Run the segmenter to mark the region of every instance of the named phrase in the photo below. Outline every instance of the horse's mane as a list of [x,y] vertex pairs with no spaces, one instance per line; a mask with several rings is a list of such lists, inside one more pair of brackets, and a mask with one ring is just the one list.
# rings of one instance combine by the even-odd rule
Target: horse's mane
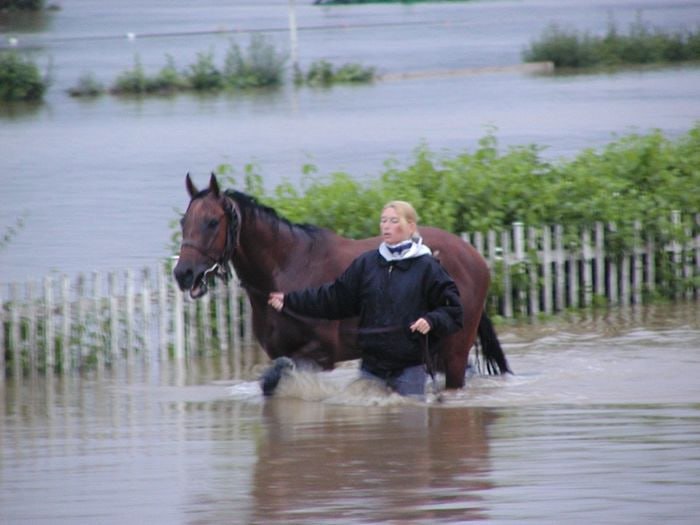
[[252,196],[237,190],[227,189],[224,194],[236,202],[240,211],[244,216],[253,214],[252,215],[263,218],[275,226],[284,225],[293,230],[298,229],[310,236],[314,237],[326,230],[315,225],[304,223],[295,223],[279,215],[277,211],[271,207],[259,203],[257,199]]

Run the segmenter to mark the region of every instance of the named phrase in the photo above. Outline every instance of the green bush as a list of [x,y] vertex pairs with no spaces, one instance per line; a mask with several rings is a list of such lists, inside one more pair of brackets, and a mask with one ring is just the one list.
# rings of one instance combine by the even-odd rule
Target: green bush
[[8,53],[0,53],[0,101],[36,101],[41,100],[48,86],[48,81],[42,77],[36,64],[28,59],[24,59],[14,52]]
[[589,34],[563,29],[556,25],[550,25],[543,33],[539,40],[533,42],[522,54],[524,62],[550,61],[560,68],[584,68],[598,66],[615,66],[625,64],[649,64],[700,60],[700,31],[691,31],[668,33],[648,27],[640,19],[631,25],[627,34],[620,33],[615,24],[611,24],[603,37],[596,37]]
[[41,10],[44,6],[44,0],[0,0],[0,10],[5,9],[30,10]]
[[92,73],[86,73],[79,78],[76,85],[68,89],[68,94],[73,97],[95,97],[103,94],[105,90],[103,86]]
[[278,85],[282,83],[284,68],[286,57],[277,53],[273,45],[268,42],[263,35],[255,34],[251,37],[247,57],[243,55],[239,46],[232,42],[229,50],[226,55],[223,74],[225,82],[228,86],[239,88],[254,88]]
[[336,70],[330,62],[324,60],[320,60],[312,63],[304,79],[307,84],[314,86],[328,86],[335,83],[370,82],[375,79],[375,72],[374,68],[366,67],[353,63],[344,65]]
[[111,89],[111,93],[118,95],[131,94],[144,94],[149,92],[149,82],[139,58],[135,56],[133,69],[126,71],[118,76]]
[[166,63],[155,77],[149,80],[150,92],[160,93],[164,94],[177,92],[188,88],[188,82],[177,69],[173,57],[168,54]]
[[216,67],[214,63],[213,52],[207,53],[198,53],[196,63],[189,66],[188,70],[185,76],[188,83],[191,88],[197,91],[216,91],[221,90],[224,86],[223,77],[221,73]]
[[700,123],[684,136],[672,142],[659,132],[621,137],[599,150],[587,149],[571,160],[552,163],[542,159],[538,146],[518,146],[500,152],[495,136],[486,135],[475,150],[448,157],[438,155],[424,146],[418,147],[410,164],[404,167],[389,164],[384,172],[373,180],[362,182],[346,173],[337,173],[325,178],[316,176],[313,168],[307,168],[300,185],[281,183],[268,195],[258,196],[292,221],[312,223],[331,228],[344,235],[357,238],[376,234],[378,209],[388,200],[403,199],[413,203],[421,217],[421,223],[438,226],[454,232],[500,230],[510,227],[516,221],[529,225],[562,224],[569,230],[591,226],[596,222],[617,224],[619,238],[610,240],[623,250],[632,242],[634,221],[641,220],[643,229],[660,237],[672,235],[671,210],[679,210],[689,218],[700,209]]

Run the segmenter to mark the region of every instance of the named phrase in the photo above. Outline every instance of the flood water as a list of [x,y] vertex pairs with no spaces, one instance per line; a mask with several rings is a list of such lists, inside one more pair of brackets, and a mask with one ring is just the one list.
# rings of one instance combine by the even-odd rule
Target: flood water
[[696,303],[619,311],[499,329],[514,377],[470,377],[466,389],[422,402],[408,400],[355,383],[356,362],[320,375],[299,372],[281,383],[276,398],[264,400],[255,379],[267,360],[250,355],[241,362],[217,356],[184,363],[163,363],[57,377],[8,378],[0,387],[0,522],[41,524],[80,523],[288,524],[293,523],[463,523],[476,520],[491,523],[697,523],[700,507],[700,319]]
[[[3,106],[0,112],[0,234],[22,217],[25,225],[0,252],[0,283],[38,279],[52,271],[69,274],[143,267],[170,255],[171,223],[187,203],[183,178],[188,171],[203,185],[210,171],[222,164],[232,164],[240,175],[244,163],[255,163],[268,188],[286,179],[300,184],[303,164],[315,164],[321,177],[340,170],[359,178],[376,178],[389,158],[404,166],[420,143],[447,155],[473,149],[491,128],[502,146],[539,144],[548,159],[569,158],[588,147],[599,147],[624,134],[659,129],[671,138],[686,133],[700,117],[700,69],[692,66],[622,71],[608,75],[542,76],[509,73],[436,77],[321,89],[284,87],[274,92],[204,96],[182,95],[170,98],[122,99],[106,96],[93,101],[71,99],[65,92],[83,73],[91,73],[108,86],[138,58],[148,73],[155,74],[170,54],[182,69],[194,62],[198,53],[212,52],[220,62],[232,39],[245,48],[253,31],[263,32],[282,53],[289,53],[288,0],[187,2],[183,1],[77,0],[57,2],[62,8],[37,19],[0,17],[0,41],[6,48],[11,37],[43,67],[50,67],[52,85],[41,107]],[[380,74],[519,64],[521,51],[550,24],[601,34],[613,20],[622,31],[638,17],[652,26],[671,31],[695,28],[700,18],[700,1],[570,0],[486,1],[328,7],[312,6],[310,1],[297,1],[300,65],[305,70],[314,60],[325,59],[337,65],[353,62],[376,67]]]

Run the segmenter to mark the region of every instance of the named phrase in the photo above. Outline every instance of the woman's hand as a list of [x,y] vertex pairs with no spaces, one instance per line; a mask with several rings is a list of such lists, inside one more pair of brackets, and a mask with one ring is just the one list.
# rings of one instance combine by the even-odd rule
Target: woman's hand
[[284,303],[284,293],[280,292],[270,292],[268,299],[268,304],[277,311],[279,312],[283,309]]
[[428,333],[431,329],[429,322],[425,318],[421,317],[408,328],[413,332],[417,331],[424,335]]

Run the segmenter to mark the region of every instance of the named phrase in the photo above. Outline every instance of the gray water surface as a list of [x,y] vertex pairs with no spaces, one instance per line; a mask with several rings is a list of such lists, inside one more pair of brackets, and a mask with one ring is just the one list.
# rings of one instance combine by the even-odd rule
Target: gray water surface
[[[169,242],[173,222],[187,204],[183,178],[188,171],[203,185],[210,171],[222,164],[234,165],[240,183],[243,164],[255,163],[268,189],[285,180],[301,185],[303,165],[316,164],[320,177],[342,170],[359,179],[376,178],[389,158],[404,166],[421,143],[446,156],[476,148],[479,139],[492,131],[502,146],[539,144],[546,159],[570,158],[585,148],[602,146],[622,134],[660,129],[671,138],[685,133],[700,119],[700,70],[695,67],[629,70],[616,73],[569,76],[535,76],[510,73],[421,78],[359,86],[337,86],[330,89],[293,88],[289,83],[279,91],[202,97],[183,95],[170,98],[74,100],[64,92],[88,71],[108,85],[138,57],[148,72],[156,73],[170,53],[181,69],[194,62],[198,53],[211,51],[220,61],[233,39],[245,48],[253,31],[263,32],[282,53],[289,53],[288,1],[242,2],[153,2],[86,0],[61,3],[61,10],[45,15],[39,24],[22,24],[0,15],[0,40],[4,46],[11,36],[43,66],[50,64],[52,83],[45,104],[35,108],[13,106],[0,108],[0,233],[24,218],[24,227],[0,252],[0,283],[40,279],[49,272],[68,273],[121,270],[149,265],[172,254]],[[377,67],[379,74],[520,64],[520,51],[551,22],[580,31],[602,34],[613,19],[622,30],[639,17],[649,24],[670,31],[694,29],[700,19],[700,1],[525,1],[319,7],[297,1],[301,68],[323,58],[337,65],[354,62]]]

